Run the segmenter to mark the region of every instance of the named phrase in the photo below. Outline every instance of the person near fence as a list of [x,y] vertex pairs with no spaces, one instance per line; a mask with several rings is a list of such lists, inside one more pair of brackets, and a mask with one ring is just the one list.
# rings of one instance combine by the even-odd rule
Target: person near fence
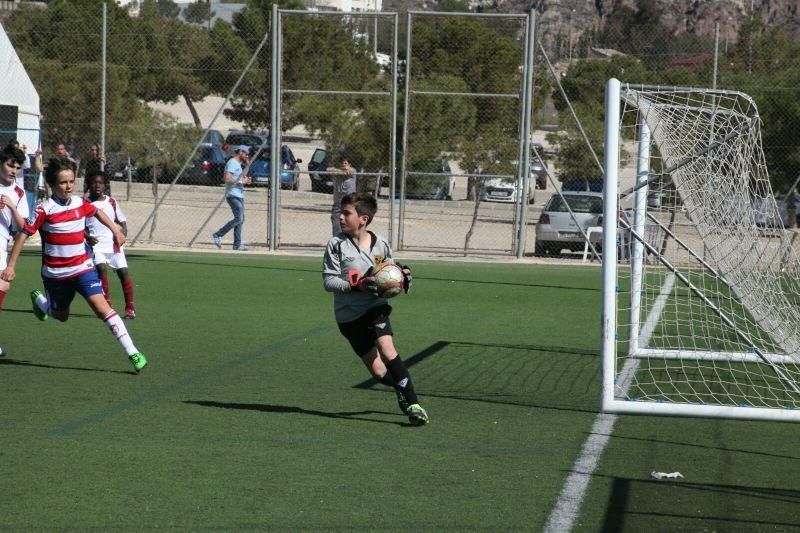
[[22,172],[18,173],[16,180],[17,185],[24,190],[30,214],[35,208],[37,201],[42,195],[44,187],[44,183],[42,175],[43,170],[41,157],[43,152],[39,147],[32,156],[28,156],[27,146],[20,143],[17,139],[13,139],[6,147],[13,148],[21,150],[25,156],[22,168]]
[[[12,232],[23,227],[28,216],[28,204],[25,198],[25,191],[17,184],[16,177],[23,172],[22,168],[26,155],[19,149],[9,145],[0,154],[0,270],[6,267],[8,256],[7,252]],[[4,299],[10,287],[9,282],[0,279],[0,311],[2,311]]]
[[101,153],[99,144],[92,144],[88,155],[85,159],[83,166],[85,174],[84,177],[84,197],[88,197],[90,193],[89,177],[100,174],[105,177],[106,188],[104,192],[105,195],[111,195],[111,188],[110,179],[113,175],[113,165],[110,159],[107,159],[105,155]]
[[[87,218],[88,241],[92,249],[93,259],[100,279],[106,301],[111,305],[108,280],[108,266],[115,271],[122,286],[125,303],[125,319],[136,319],[133,282],[129,274],[127,261],[123,247],[115,242],[112,232],[95,217]],[[126,237],[128,232],[126,218],[117,200],[106,193],[106,177],[101,173],[90,174],[86,179],[89,184],[89,199],[98,210],[104,212],[119,228]]]
[[54,155],[55,159],[67,160],[73,164],[75,173],[77,173],[78,169],[78,163],[67,148],[65,143],[59,143],[56,148]]
[[343,149],[339,151],[339,167],[332,166],[326,169],[332,179],[333,185],[333,202],[331,215],[332,229],[333,237],[342,232],[339,220],[340,208],[341,202],[344,197],[357,191],[357,181],[351,161],[347,151]]
[[[334,294],[334,314],[340,331],[375,379],[395,390],[400,408],[412,425],[428,424],[429,418],[425,410],[421,407],[407,368],[398,353],[393,342],[393,332],[389,318],[392,310],[386,298],[380,297],[376,291],[374,279],[369,273],[380,264],[393,262],[393,253],[387,241],[367,229],[377,210],[377,201],[373,196],[365,193],[352,193],[341,199],[339,219],[341,232],[330,239],[327,245],[323,261],[323,283],[325,290]],[[410,269],[403,267],[406,287],[410,287]]]
[[9,283],[16,278],[16,264],[27,238],[37,232],[41,232],[43,245],[41,271],[45,292],[37,289],[31,293],[34,314],[42,322],[51,317],[62,322],[68,321],[70,312],[70,305],[77,291],[84,298],[95,313],[104,323],[125,351],[136,372],[142,371],[148,360],[136,347],[123,321],[107,303],[85,239],[86,219],[94,216],[111,231],[119,245],[125,244],[125,236],[108,216],[86,200],[73,194],[75,190],[75,176],[73,164],[65,160],[54,159],[47,162],[46,179],[54,194],[37,207],[33,221],[26,223],[17,235],[5,268],[0,274],[0,279]]
[[249,158],[249,146],[241,145],[236,148],[234,157],[230,158],[226,164],[224,175],[225,191],[226,199],[233,213],[233,219],[211,235],[218,250],[222,248],[222,239],[232,228],[234,235],[233,249],[237,251],[246,251],[247,247],[241,243],[242,230],[245,218],[244,195],[244,185],[251,184],[251,177],[244,173],[243,165],[246,165]]

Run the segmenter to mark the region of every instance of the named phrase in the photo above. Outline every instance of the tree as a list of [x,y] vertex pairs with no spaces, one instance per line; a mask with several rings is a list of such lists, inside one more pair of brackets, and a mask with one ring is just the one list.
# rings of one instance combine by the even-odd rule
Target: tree
[[169,19],[177,19],[180,14],[181,8],[172,0],[142,0],[140,7],[140,16],[150,17],[153,16],[158,16]]
[[[616,56],[609,61],[589,59],[581,60],[571,64],[561,81],[562,86],[595,153],[602,162],[603,146],[603,125],[605,108],[603,87],[606,80],[613,77],[643,83],[647,81],[648,73],[643,64],[632,56]],[[547,139],[554,146],[556,165],[559,170],[558,179],[562,181],[583,180],[599,177],[601,172],[578,127],[567,104],[558,92],[553,94],[554,104],[559,113],[559,132],[548,134]]]
[[183,11],[184,16],[187,22],[191,23],[204,25],[209,23],[217,13],[211,9],[210,0],[201,1],[203,0],[189,4]]

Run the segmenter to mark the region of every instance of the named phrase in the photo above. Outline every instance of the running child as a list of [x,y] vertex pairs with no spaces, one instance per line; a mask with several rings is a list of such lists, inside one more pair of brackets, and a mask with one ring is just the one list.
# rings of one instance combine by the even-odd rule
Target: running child
[[[8,256],[8,246],[11,239],[12,229],[19,231],[24,225],[29,215],[29,210],[25,192],[16,182],[17,175],[22,175],[24,162],[27,156],[21,150],[12,146],[7,146],[0,154],[0,270],[6,268]],[[10,282],[0,279],[0,311],[2,311],[4,299],[10,287]]]
[[109,217],[89,202],[73,194],[75,187],[75,165],[67,160],[51,159],[46,170],[46,180],[53,192],[52,196],[37,207],[33,221],[26,223],[17,236],[6,267],[0,274],[0,279],[11,283],[15,277],[16,263],[27,238],[39,231],[43,245],[42,266],[42,275],[45,291],[35,290],[31,293],[34,314],[43,322],[50,316],[63,322],[69,319],[70,305],[76,292],[83,296],[96,315],[101,319],[124,349],[137,372],[141,371],[147,363],[146,357],[135,347],[122,319],[107,303],[85,239],[86,218],[95,217],[110,230],[119,245],[125,244],[125,236]]
[[[420,405],[408,371],[393,343],[393,332],[389,318],[392,311],[387,299],[378,296],[373,277],[368,274],[380,264],[393,262],[391,249],[387,241],[367,229],[377,210],[377,203],[374,197],[365,193],[353,193],[342,197],[339,216],[341,232],[331,238],[327,245],[323,261],[323,279],[325,291],[334,292],[334,312],[340,331],[376,380],[395,389],[400,407],[412,425],[426,425],[429,421],[427,413]],[[410,269],[403,267],[406,278],[403,283],[406,289],[410,286]]]
[[[108,278],[108,267],[115,270],[122,286],[125,302],[125,319],[132,319],[136,317],[133,294],[133,281],[129,275],[127,262],[123,248],[117,244],[111,231],[95,217],[87,218],[88,240],[92,248],[93,258],[101,283],[106,300],[110,306]],[[106,194],[107,187],[106,178],[102,173],[93,173],[86,177],[88,187],[89,199],[96,208],[101,211],[118,226],[123,234],[127,237],[127,227],[126,218],[116,199]]]

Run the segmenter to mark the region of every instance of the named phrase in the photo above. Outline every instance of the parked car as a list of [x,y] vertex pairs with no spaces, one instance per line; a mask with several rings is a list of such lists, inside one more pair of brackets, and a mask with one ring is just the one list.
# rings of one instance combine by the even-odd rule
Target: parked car
[[[225,163],[229,158],[224,150],[218,145],[201,145],[192,160],[187,166],[178,184],[213,185],[220,185],[223,181]],[[158,165],[158,183],[171,183],[181,169],[184,161],[173,160]],[[153,165],[139,167],[133,181],[152,182]]]
[[204,139],[203,144],[207,146],[212,145],[218,146],[227,152],[227,144],[225,138],[219,130],[209,129]]
[[[406,177],[405,192],[406,198],[419,199],[444,200],[452,200],[455,183],[455,179],[452,175],[451,167],[446,159],[432,159],[420,164],[414,165],[413,172],[437,174],[435,175],[411,175]],[[399,190],[395,192],[399,196]]]
[[562,184],[562,191],[583,191],[602,192],[604,183],[602,178],[590,177],[583,179],[573,179],[565,180]]
[[[509,203],[516,203],[518,195],[518,191],[523,186],[515,180],[502,178],[492,178],[484,181],[481,198],[483,201]],[[533,202],[533,189],[534,185],[532,181],[529,183],[528,200],[529,204]]]
[[537,159],[532,158],[530,165],[530,179],[537,190],[544,190],[547,186],[547,166],[545,162],[541,162]]
[[316,148],[308,164],[308,169],[311,182],[311,188],[312,192],[333,193],[334,184],[331,176],[325,172],[329,166],[329,161],[327,149],[322,148]]
[[117,180],[121,180],[126,181],[128,178],[128,168],[130,168],[131,177],[132,181],[137,181],[137,176],[138,170],[135,159],[119,154],[109,154],[107,157],[114,162],[113,169],[113,173],[110,179]]
[[[783,193],[776,196],[775,201],[776,201],[779,215],[784,228],[789,228],[789,218],[786,199],[787,197],[787,193]],[[793,193],[793,201],[797,223],[797,226],[800,227],[800,194],[796,193]]]
[[186,184],[211,185],[218,185],[224,181],[224,170],[228,158],[226,153],[220,145],[216,144],[211,144],[201,147],[198,151],[197,155],[186,169],[179,183]]
[[234,155],[233,151],[237,146],[244,145],[251,147],[251,154],[255,154],[259,150],[263,152],[269,152],[270,142],[270,138],[268,132],[261,132],[238,130],[234,130],[229,133],[224,142],[227,146],[227,151],[229,156]]
[[[546,202],[536,226],[535,253],[540,256],[549,253],[558,254],[563,249],[569,249],[575,251],[583,249],[585,242],[581,229],[585,232],[590,227],[602,225],[603,201],[603,194],[599,192],[585,191],[562,191],[563,197],[555,192]],[[602,244],[602,231],[591,234],[591,241],[596,247]],[[577,221],[573,220],[568,210],[567,205],[573,212]]]
[[[281,189],[299,190],[299,164],[302,160],[296,158],[291,150],[286,144],[281,147]],[[262,152],[252,159],[249,171],[254,186],[269,186],[271,173],[271,152],[265,148]]]

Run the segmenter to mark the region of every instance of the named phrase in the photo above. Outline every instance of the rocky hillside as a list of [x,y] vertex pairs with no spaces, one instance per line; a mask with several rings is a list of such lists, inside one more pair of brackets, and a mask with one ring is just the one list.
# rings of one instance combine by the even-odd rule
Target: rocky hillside
[[[781,26],[795,39],[800,39],[800,3],[796,0],[655,0],[664,10],[662,22],[676,33],[687,32],[705,36],[713,35],[716,23],[720,24],[721,35],[727,33],[729,38],[734,39],[740,22],[751,10],[763,18],[768,26]],[[476,8],[488,12],[519,13],[535,10],[541,22],[550,25],[562,25],[565,31],[569,25],[574,29],[597,27],[619,3],[633,7],[637,4],[635,0],[474,0],[470,3]],[[384,9],[404,12],[411,9],[428,10],[437,10],[439,2],[435,0],[384,0]]]

